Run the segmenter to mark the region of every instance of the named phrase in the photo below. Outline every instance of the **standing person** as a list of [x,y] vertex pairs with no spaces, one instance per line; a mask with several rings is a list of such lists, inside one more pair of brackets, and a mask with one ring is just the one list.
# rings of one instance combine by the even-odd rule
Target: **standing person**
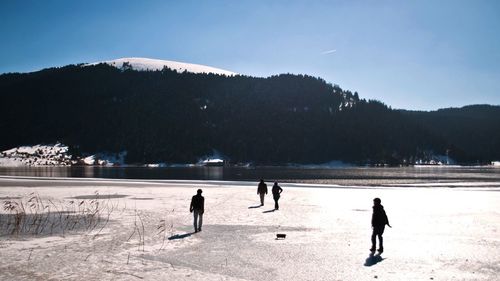
[[380,253],[382,253],[384,249],[383,246],[383,238],[382,236],[384,232],[385,225],[388,225],[390,227],[389,221],[385,211],[383,205],[381,205],[381,198],[376,198],[372,201],[374,202],[372,218],[371,222],[373,230],[371,238],[372,246],[370,250],[372,252],[374,252],[376,248],[376,236],[378,236],[379,242],[379,248],[377,251]]
[[268,192],[267,183],[266,185],[263,179],[261,179],[259,184],[258,186],[257,193],[260,197],[261,206],[264,206],[264,198],[265,196]]
[[197,189],[197,194],[193,196],[191,201],[190,208],[190,212],[192,212],[194,216],[194,227],[195,233],[199,231],[201,231],[203,219],[204,207],[204,197],[200,194],[202,194],[202,189]]
[[278,201],[283,190],[278,184],[279,183],[275,182],[272,188],[273,200],[274,198],[275,204],[275,210],[279,210],[279,206]]

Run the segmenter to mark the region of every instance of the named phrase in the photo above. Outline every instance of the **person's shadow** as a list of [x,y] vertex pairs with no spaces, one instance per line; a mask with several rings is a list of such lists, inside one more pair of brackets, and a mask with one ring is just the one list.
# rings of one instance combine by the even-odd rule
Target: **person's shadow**
[[169,237],[168,240],[174,240],[183,239],[192,235],[194,233],[192,232],[188,233],[182,234],[176,234]]
[[366,260],[364,266],[365,266],[369,267],[375,265],[385,259],[381,257],[381,253],[375,254],[372,252]]
[[257,205],[253,206],[249,206],[248,209],[259,208],[263,206],[261,205]]

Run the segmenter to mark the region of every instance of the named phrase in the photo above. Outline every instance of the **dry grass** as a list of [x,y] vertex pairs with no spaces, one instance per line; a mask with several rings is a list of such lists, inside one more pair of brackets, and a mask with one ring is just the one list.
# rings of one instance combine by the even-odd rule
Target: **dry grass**
[[137,234],[139,243],[138,244],[138,250],[140,251],[142,246],[142,251],[144,251],[145,243],[145,229],[143,220],[139,212],[135,208],[134,225],[134,229],[132,233],[127,240],[128,242],[135,234],[136,236]]
[[63,235],[79,231],[85,231],[89,232],[96,231],[96,235],[100,233],[108,223],[111,215],[117,206],[109,199],[103,199],[96,190],[94,194],[94,198],[86,200],[75,200],[56,202],[49,199],[43,199],[38,194],[32,193],[26,198],[24,197],[3,201],[3,212],[0,213],[0,235]]
[[[167,230],[170,234],[170,236],[172,236],[174,231],[174,224],[172,219],[170,219],[167,223],[167,219],[161,219],[156,228],[157,232],[158,231],[157,235],[161,237],[162,237],[162,243],[159,250],[161,251],[164,247],[166,241],[167,235]],[[175,209],[171,209],[173,210],[171,212],[167,211],[167,217],[174,216]]]

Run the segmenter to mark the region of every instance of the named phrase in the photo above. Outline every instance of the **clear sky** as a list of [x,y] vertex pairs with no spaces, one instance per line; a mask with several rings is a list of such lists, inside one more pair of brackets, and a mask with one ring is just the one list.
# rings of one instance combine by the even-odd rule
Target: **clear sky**
[[309,74],[358,93],[363,98],[380,100],[395,108],[428,110],[482,103],[500,104],[500,1],[462,0],[332,1],[280,1],[264,0],[192,1],[188,0],[162,1],[108,1],[0,0],[0,73],[33,71],[47,67],[128,57],[145,57],[209,65],[253,76],[266,76],[282,73]]

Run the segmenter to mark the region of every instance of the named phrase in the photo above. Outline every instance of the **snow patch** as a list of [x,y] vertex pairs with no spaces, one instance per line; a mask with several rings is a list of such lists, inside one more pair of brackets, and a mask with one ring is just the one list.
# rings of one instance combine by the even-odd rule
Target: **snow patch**
[[54,145],[46,145],[22,146],[6,150],[0,153],[0,166],[9,166],[13,167],[20,166],[67,166],[72,164],[71,160],[72,156],[68,152],[68,146],[58,143]]
[[207,159],[202,161],[202,164],[209,165],[222,165],[224,164],[224,160],[222,159],[214,158],[216,159]]
[[82,165],[94,165],[107,166],[124,165],[127,152],[125,151],[118,153],[99,153],[80,158],[78,157],[73,157],[69,152],[69,147],[60,143],[56,143],[55,145],[47,145],[21,146],[0,152],[0,166],[7,167],[36,166],[59,166]]
[[199,165],[206,166],[224,166],[224,165],[226,161],[227,157],[223,156],[220,152],[214,149],[211,156],[207,156],[199,160],[197,164]]
[[444,155],[435,155],[431,153],[430,153],[424,158],[426,159],[419,159],[415,162],[415,166],[430,165],[438,166],[443,165],[456,165],[456,161],[448,156]]
[[93,155],[86,157],[82,159],[82,162],[87,165],[94,165],[95,163],[95,156]]
[[127,151],[122,151],[118,153],[104,153],[106,152],[94,154],[96,155],[94,156],[98,159],[99,163],[97,164],[101,165],[112,166],[117,166],[117,165],[121,166],[125,165],[125,158],[127,154]]
[[161,60],[156,59],[144,58],[130,57],[132,58],[123,58],[112,60],[96,62],[84,65],[86,66],[95,65],[103,63],[122,69],[130,68],[134,70],[141,71],[157,71],[161,70],[165,67],[179,72],[183,72],[185,71],[193,73],[210,73],[231,76],[237,75],[237,73],[213,67],[203,65],[179,62],[175,61]]
[[119,153],[99,153],[82,158],[77,162],[82,165],[89,165],[110,166],[121,166],[125,165],[125,158],[127,154],[127,151],[123,151]]

